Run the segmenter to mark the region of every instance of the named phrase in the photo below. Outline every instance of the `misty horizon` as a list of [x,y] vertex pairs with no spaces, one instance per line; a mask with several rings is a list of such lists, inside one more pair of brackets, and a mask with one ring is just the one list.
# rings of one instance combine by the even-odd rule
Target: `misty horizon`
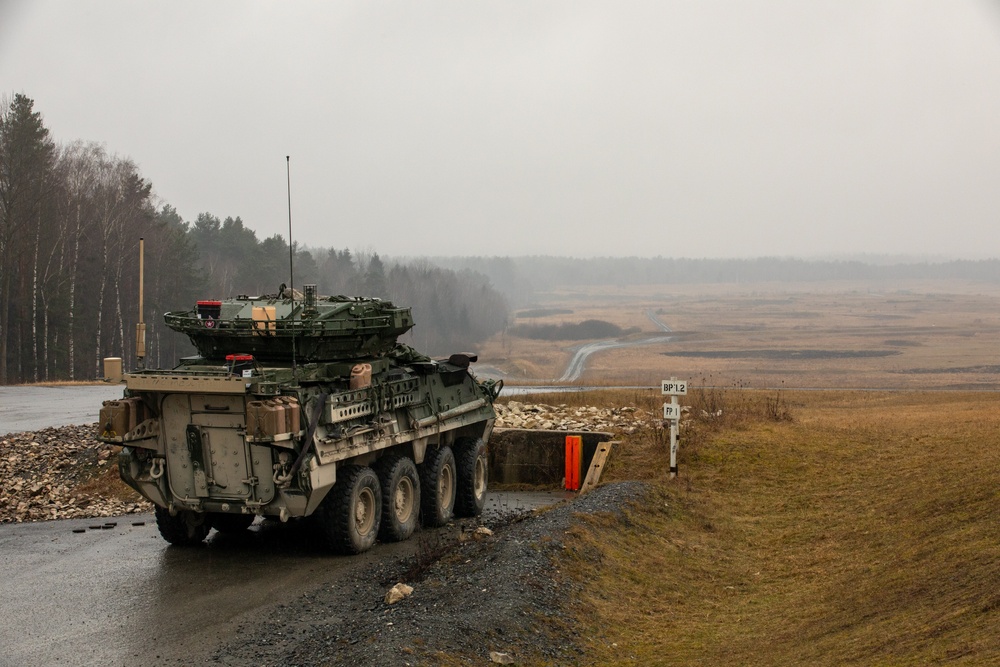
[[161,204],[170,204],[188,222],[202,213],[240,218],[260,236],[287,235],[288,165],[295,241],[305,246],[371,248],[386,256],[666,256],[699,258],[892,256],[980,259],[999,255],[994,243],[1000,191],[1000,6],[990,1],[877,0],[861,3],[762,0],[748,3],[547,2],[529,3],[176,3],[160,6],[112,0],[100,3],[10,0],[0,3],[0,95],[27,94],[57,142],[97,142],[135,162]]

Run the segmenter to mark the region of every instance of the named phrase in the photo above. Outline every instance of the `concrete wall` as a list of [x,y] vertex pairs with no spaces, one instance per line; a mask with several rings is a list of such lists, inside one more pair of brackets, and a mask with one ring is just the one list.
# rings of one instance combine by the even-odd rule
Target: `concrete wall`
[[565,475],[565,440],[567,435],[581,435],[583,445],[581,481],[586,475],[599,444],[612,440],[612,435],[604,432],[564,431],[550,431],[530,429],[495,429],[489,439],[489,478],[492,489],[502,485],[524,485],[562,488]]

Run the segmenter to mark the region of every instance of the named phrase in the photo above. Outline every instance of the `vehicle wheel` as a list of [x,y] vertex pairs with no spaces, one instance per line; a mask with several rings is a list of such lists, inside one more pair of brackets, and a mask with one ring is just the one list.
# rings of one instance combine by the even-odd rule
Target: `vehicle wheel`
[[255,519],[255,515],[251,514],[219,513],[210,513],[210,525],[221,533],[228,534],[240,534],[248,529]]
[[384,542],[404,541],[413,533],[417,524],[420,507],[420,479],[415,464],[408,456],[389,456],[379,467],[379,479],[382,491],[382,516],[379,537]]
[[453,516],[456,494],[455,458],[451,448],[446,446],[427,452],[420,471],[421,487],[421,510],[423,525],[430,527],[438,527],[447,524]]
[[158,529],[162,537],[172,545],[181,546],[192,546],[202,543],[207,536],[211,527],[206,514],[187,510],[178,512],[176,516],[171,516],[167,509],[157,506],[155,510],[155,516]]
[[461,439],[456,445],[457,491],[455,506],[455,514],[460,517],[475,517],[481,515],[485,502],[488,478],[488,460],[486,446],[481,438],[471,439]]
[[337,481],[324,500],[318,518],[327,543],[334,551],[347,554],[356,554],[366,551],[375,543],[380,526],[382,495],[378,477],[371,468],[360,466],[347,466],[337,472]]

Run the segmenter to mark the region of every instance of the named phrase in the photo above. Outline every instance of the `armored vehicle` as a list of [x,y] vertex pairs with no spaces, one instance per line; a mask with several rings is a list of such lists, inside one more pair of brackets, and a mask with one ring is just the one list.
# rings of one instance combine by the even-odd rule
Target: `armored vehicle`
[[105,402],[100,411],[98,440],[122,446],[118,460],[121,479],[154,504],[158,531],[173,545],[201,543],[212,527],[223,532],[245,531],[258,515],[283,521],[298,517],[314,517],[314,524],[332,550],[347,553],[360,553],[376,542],[406,540],[418,525],[441,526],[456,516],[476,516],[482,511],[487,485],[486,445],[495,421],[493,404],[503,382],[479,381],[469,370],[477,355],[462,352],[436,361],[396,341],[414,325],[410,310],[379,299],[317,296],[315,285],[306,285],[303,296],[283,288],[278,294],[198,302],[193,310],[165,314],[166,326],[187,335],[199,352],[171,370],[140,370],[126,374],[123,399]]

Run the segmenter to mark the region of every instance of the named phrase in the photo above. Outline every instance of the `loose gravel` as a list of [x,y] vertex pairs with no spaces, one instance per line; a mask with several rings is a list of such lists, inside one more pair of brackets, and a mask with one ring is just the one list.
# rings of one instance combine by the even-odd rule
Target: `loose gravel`
[[[640,482],[621,482],[600,487],[587,495],[541,512],[499,518],[489,526],[493,535],[479,534],[471,524],[451,536],[437,531],[437,542],[425,541],[416,558],[377,564],[271,611],[267,622],[239,627],[236,639],[215,652],[211,664],[233,666],[251,664],[264,666],[351,665],[384,666],[454,664],[490,664],[494,662],[569,664],[581,662],[580,647],[569,613],[580,586],[558,571],[555,558],[565,547],[567,532],[582,513],[619,515],[644,497],[646,486]],[[401,581],[413,587],[413,593],[393,605],[386,602],[386,593]],[[429,539],[419,533],[414,539]]]

